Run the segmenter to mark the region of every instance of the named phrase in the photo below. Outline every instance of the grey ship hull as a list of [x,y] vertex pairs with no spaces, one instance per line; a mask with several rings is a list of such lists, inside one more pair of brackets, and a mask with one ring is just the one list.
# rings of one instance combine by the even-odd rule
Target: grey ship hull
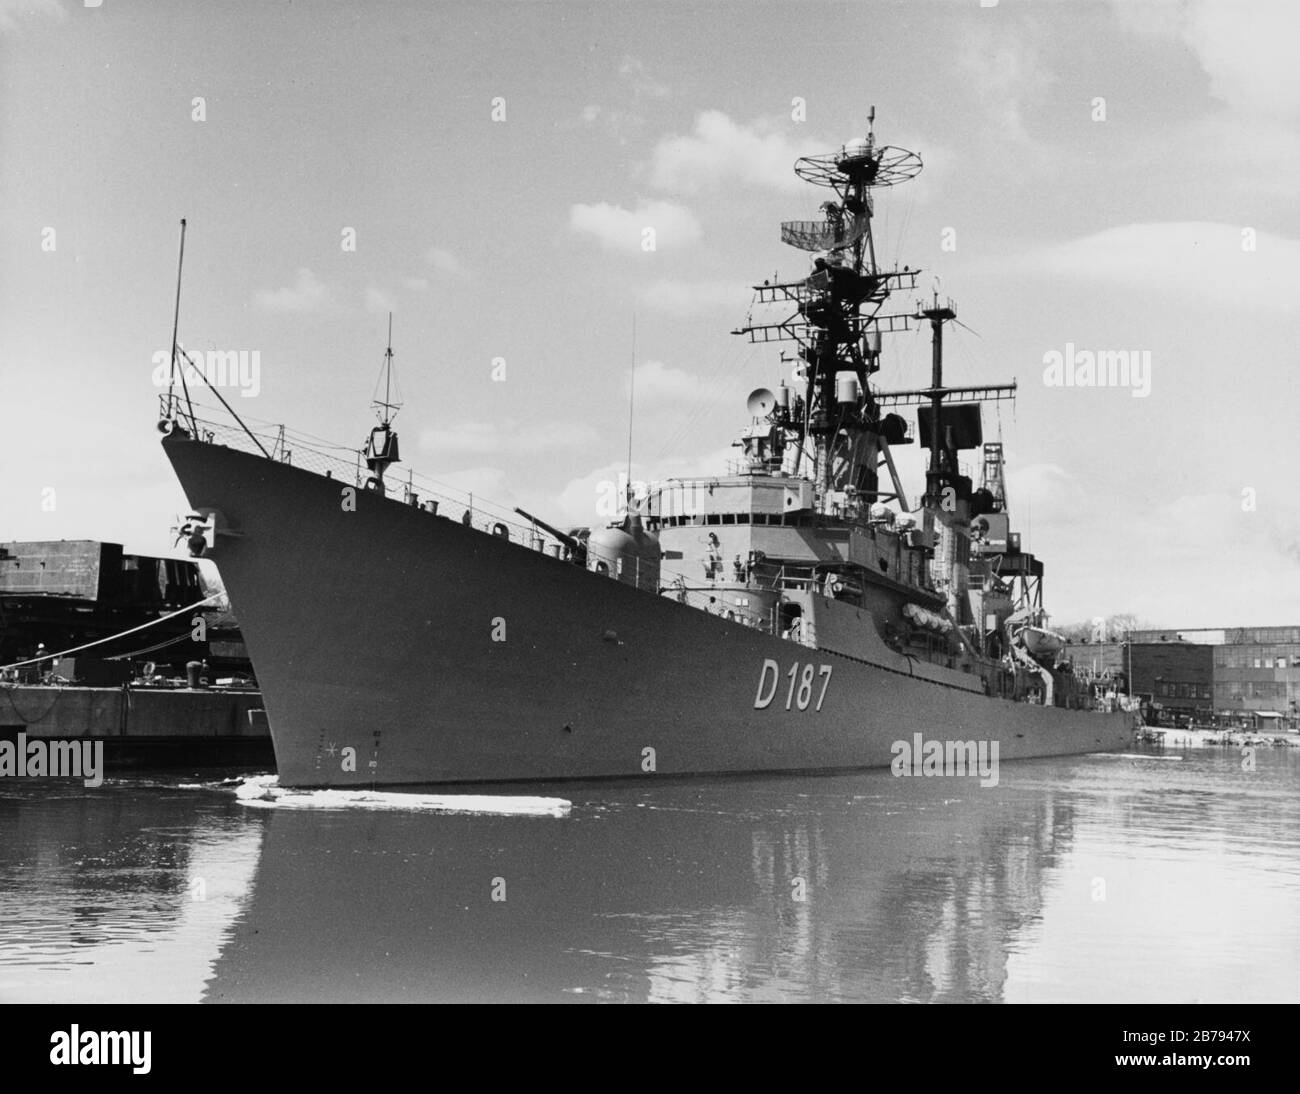
[[[356,491],[356,511],[345,511],[340,481],[178,433],[162,442],[193,508],[217,510],[231,534],[218,535],[213,554],[237,614],[264,696],[282,785],[297,786],[397,785],[698,774],[845,770],[889,766],[896,740],[996,740],[1001,760],[1120,749],[1131,743],[1134,715],[1058,709],[996,699],[833,652],[786,641],[562,562],[539,552],[373,493]],[[788,684],[792,665],[799,685],[813,664],[813,686],[802,695]],[[772,702],[756,707],[774,681],[765,661],[780,669]]]

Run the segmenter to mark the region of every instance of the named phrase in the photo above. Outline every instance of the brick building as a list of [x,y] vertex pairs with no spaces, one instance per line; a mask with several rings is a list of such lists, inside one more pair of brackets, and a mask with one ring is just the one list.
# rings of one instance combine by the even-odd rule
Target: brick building
[[1067,649],[1077,669],[1132,680],[1131,693],[1147,700],[1156,711],[1163,710],[1176,717],[1189,716],[1203,722],[1214,718],[1261,729],[1300,729],[1300,626],[1243,628],[1140,630],[1130,632],[1125,642],[1071,644]]
[[1156,711],[1167,711],[1170,716],[1207,721],[1215,711],[1214,684],[1214,646],[1185,641],[1172,634],[1156,636],[1154,640],[1144,641],[1148,634],[1135,632],[1132,642],[1086,643],[1072,644],[1066,648],[1076,670],[1095,675],[1108,675],[1123,682],[1131,679],[1129,693],[1142,698]]

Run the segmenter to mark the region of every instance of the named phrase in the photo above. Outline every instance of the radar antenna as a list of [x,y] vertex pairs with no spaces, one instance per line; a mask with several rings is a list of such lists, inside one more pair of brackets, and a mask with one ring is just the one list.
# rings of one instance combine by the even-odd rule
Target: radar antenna
[[872,233],[873,189],[897,185],[915,176],[923,167],[918,153],[876,142],[874,105],[868,113],[868,133],[827,154],[800,158],[793,167],[799,178],[832,191],[833,200],[822,202],[823,220],[783,222],[780,236],[786,244],[813,253],[813,271],[806,278],[755,285],[757,303],[794,305],[794,313],[779,322],[746,324],[734,333],[748,334],[752,342],[796,341],[804,368],[796,375],[797,397],[788,415],[790,431],[796,434],[793,452],[802,454],[806,440],[814,441],[814,478],[821,493],[851,487],[869,501],[882,496],[876,489],[877,443],[856,443],[864,430],[879,434],[880,414],[867,377],[879,369],[881,334],[909,330],[918,318],[910,311],[884,315],[881,310],[893,291],[915,289],[918,270],[879,268]]

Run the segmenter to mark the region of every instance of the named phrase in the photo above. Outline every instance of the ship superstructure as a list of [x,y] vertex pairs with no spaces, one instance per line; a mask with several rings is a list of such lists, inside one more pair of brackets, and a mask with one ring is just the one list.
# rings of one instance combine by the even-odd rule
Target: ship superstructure
[[[877,262],[872,226],[874,190],[908,181],[922,169],[916,153],[878,144],[872,131],[830,154],[798,160],[796,174],[836,195],[822,204],[823,220],[783,222],[782,242],[813,254],[806,277],[755,285],[756,302],[788,312],[776,321],[747,325],[734,332],[759,343],[794,341],[798,350],[792,384],[755,390],[748,399],[750,422],[736,442],[742,455],[728,476],[680,480],[654,487],[640,509],[646,528],[659,534],[653,546],[674,571],[663,582],[681,601],[802,644],[851,652],[872,648],[878,636],[909,657],[981,676],[989,694],[1040,700],[1050,691],[1066,705],[1086,705],[1091,697],[1068,673],[1040,660],[1036,631],[1042,624],[1042,563],[1019,549],[1019,536],[1009,531],[1000,441],[984,445],[984,482],[977,490],[959,468],[959,455],[982,446],[981,402],[1014,397],[1015,384],[945,387],[943,372],[943,328],[957,318],[952,302],[935,299],[903,311],[891,306],[892,298],[915,289],[920,269],[883,269]],[[883,336],[919,326],[929,327],[932,347],[930,385],[912,390],[878,391],[871,378],[881,368]],[[911,510],[892,452],[916,439],[898,407],[918,406],[917,433],[929,456],[924,490]],[[623,573],[641,572],[657,559],[634,553],[617,561]]]
[[[922,169],[917,154],[878,143],[870,127],[866,136],[794,166],[799,177],[830,192],[820,220],[783,223],[782,240],[811,256],[806,276],[755,285],[756,303],[778,309],[771,322],[749,323],[735,332],[756,342],[793,342],[799,362],[790,382],[752,392],[736,464],[723,475],[658,483],[610,527],[563,530],[522,510],[498,511],[408,474],[400,494],[384,476],[399,459],[391,394],[375,402],[384,413],[352,467],[280,434],[271,450],[241,421],[239,431],[196,418],[188,394],[163,398],[163,444],[192,504],[190,547],[219,565],[262,685],[283,782],[295,785],[387,784],[856,768],[890,765],[896,742],[919,734],[999,742],[1004,759],[1127,745],[1135,720],[1058,662],[1041,604],[1042,567],[1010,531],[1000,445],[982,440],[981,403],[1014,395],[1014,384],[948,387],[943,374],[944,328],[957,319],[951,301],[914,299],[919,270],[881,267],[872,233],[875,191],[907,181]],[[877,390],[884,335],[928,327],[932,348],[929,384],[909,390]],[[924,491],[908,496],[893,451],[919,441],[928,454]],[[983,448],[986,472],[978,489],[961,470],[959,456]],[[917,406],[916,431],[899,410]],[[384,376],[392,377],[391,329]]]

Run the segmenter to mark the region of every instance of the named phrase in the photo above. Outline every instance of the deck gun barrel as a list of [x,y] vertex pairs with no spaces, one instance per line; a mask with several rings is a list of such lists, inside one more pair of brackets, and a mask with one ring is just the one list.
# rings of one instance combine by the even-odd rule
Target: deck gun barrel
[[514,511],[553,536],[572,551],[576,552],[580,550],[581,546],[578,540],[571,536],[560,531],[551,525],[520,508],[516,507]]

